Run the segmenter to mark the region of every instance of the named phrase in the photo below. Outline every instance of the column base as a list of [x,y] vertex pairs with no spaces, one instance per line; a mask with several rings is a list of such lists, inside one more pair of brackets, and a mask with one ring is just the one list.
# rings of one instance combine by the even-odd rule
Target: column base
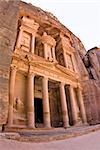
[[66,123],[62,126],[65,128],[69,128],[71,126],[67,123]]
[[82,121],[78,122],[75,121],[73,124],[73,126],[77,126],[76,127],[78,126],[82,126],[83,125]]
[[83,125],[87,126],[90,125],[86,122],[84,122]]
[[34,117],[34,113],[32,112],[28,112],[27,115],[28,122],[27,127],[30,128],[35,128]]
[[7,124],[6,127],[8,128],[12,128],[13,126],[13,124]]
[[69,126],[65,126],[62,128],[66,129],[70,128],[70,124]]
[[27,128],[32,129],[36,128],[35,127],[35,126],[28,125]]
[[52,127],[48,125],[44,125],[44,128],[52,128]]

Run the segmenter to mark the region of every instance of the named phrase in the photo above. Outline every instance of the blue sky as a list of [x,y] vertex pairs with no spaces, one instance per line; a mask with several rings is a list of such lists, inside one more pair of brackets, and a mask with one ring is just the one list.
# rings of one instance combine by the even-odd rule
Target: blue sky
[[78,37],[79,37],[82,42],[87,50],[95,46],[96,46],[100,47],[100,2],[99,2],[100,0],[22,0],[25,1],[28,3],[32,3],[32,4],[41,8],[44,10],[48,11],[54,14],[60,21],[62,23],[69,29]]

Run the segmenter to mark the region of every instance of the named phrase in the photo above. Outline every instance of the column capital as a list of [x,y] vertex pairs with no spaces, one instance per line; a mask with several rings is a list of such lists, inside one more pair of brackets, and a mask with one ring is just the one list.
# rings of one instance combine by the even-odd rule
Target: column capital
[[27,71],[27,76],[35,76],[37,74],[35,73],[34,72],[32,69],[32,67],[33,66],[29,65],[28,72]]
[[65,86],[65,83],[64,82],[60,82],[60,85]]
[[74,88],[71,84],[67,86],[70,88]]
[[47,76],[43,76],[44,79],[48,80],[48,77]]
[[33,37],[34,36],[35,37],[36,36],[36,32],[35,31],[31,33]]
[[27,76],[34,77],[35,75],[35,73],[30,71],[29,71],[27,75]]
[[82,92],[82,87],[78,82],[77,87],[78,90],[79,88]]
[[23,26],[20,26],[19,29],[23,31],[24,30]]
[[18,66],[14,65],[16,64],[11,64],[10,67],[11,70],[13,70],[17,71],[18,70]]

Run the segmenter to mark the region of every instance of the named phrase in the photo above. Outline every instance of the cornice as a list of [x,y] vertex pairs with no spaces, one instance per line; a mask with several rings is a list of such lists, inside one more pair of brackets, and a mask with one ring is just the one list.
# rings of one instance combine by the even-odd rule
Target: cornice
[[51,62],[47,60],[43,59],[45,58],[40,58],[40,57],[36,55],[28,54],[25,56],[25,54],[23,55],[17,54],[19,53],[14,53],[13,55],[13,59],[17,60],[17,61],[19,65],[20,68],[20,63],[22,62],[28,66],[32,66],[34,69],[34,67],[36,68],[40,68],[42,70],[48,70],[46,71],[51,72],[60,76],[64,76],[62,77],[70,79],[74,81],[75,81],[79,79],[79,78],[78,74],[73,71],[70,70],[60,65],[56,62]]

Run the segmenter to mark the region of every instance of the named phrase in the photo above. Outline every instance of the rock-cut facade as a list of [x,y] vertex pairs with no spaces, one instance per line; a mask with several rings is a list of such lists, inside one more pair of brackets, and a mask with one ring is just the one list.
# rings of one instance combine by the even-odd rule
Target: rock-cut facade
[[66,128],[76,126],[97,124],[100,123],[100,48],[95,47],[87,51],[86,50],[83,45],[79,38],[78,38],[69,30],[65,26],[61,24],[57,18],[50,13],[46,12],[39,8],[26,3],[26,2],[5,0],[6,1],[0,1],[0,125],[1,127],[5,125],[8,128],[51,128],[62,127]]

